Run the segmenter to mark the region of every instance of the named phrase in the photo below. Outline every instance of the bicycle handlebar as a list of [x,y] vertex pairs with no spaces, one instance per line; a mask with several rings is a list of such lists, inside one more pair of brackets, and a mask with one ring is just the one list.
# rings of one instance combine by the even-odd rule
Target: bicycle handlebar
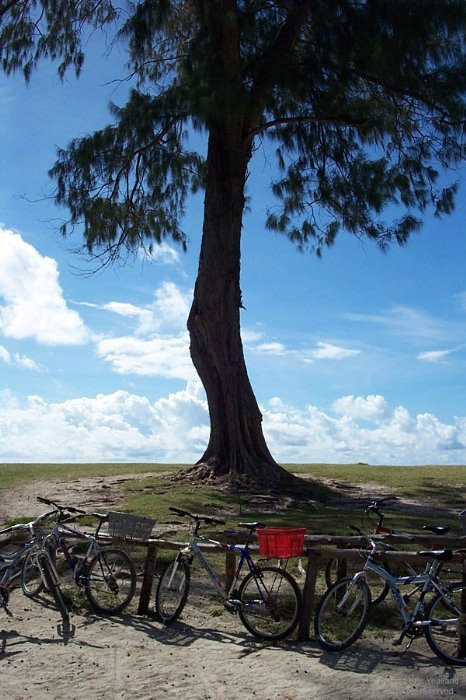
[[374,551],[378,546],[388,549],[395,549],[391,545],[373,537],[373,536],[368,535],[365,531],[358,527],[351,524],[348,527],[357,533],[361,537],[365,539],[365,541],[369,542]]
[[169,507],[169,510],[174,513],[183,517],[189,517],[198,522],[202,521],[208,524],[225,524],[225,521],[211,516],[201,515],[192,513],[188,511],[173,507]]
[[391,495],[393,496],[388,496],[380,499],[376,499],[374,500],[367,506],[366,511],[373,511],[377,512],[379,507],[390,501],[394,501],[399,499],[398,498],[397,496]]
[[77,514],[86,515],[86,511],[72,506],[63,506],[49,499],[37,495],[37,500],[45,504],[53,506],[57,510],[61,512],[66,511]]

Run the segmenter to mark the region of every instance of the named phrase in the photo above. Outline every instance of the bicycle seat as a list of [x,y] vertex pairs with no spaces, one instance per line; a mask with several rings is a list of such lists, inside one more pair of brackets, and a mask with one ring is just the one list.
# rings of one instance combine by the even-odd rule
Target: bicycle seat
[[251,530],[254,530],[259,527],[264,527],[263,523],[257,521],[255,522],[246,523],[244,522],[238,523],[238,526],[241,527]]
[[444,561],[450,561],[453,557],[453,553],[450,549],[446,549],[432,550],[428,550],[418,551],[417,554],[421,556],[424,556],[433,558]]
[[448,526],[429,526],[425,525],[424,524],[423,529],[431,532],[438,535],[442,535],[446,534],[452,529]]

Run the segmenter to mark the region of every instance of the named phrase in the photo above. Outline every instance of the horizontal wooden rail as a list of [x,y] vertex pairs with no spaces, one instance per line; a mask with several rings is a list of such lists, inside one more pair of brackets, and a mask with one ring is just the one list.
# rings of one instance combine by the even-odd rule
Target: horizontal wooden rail
[[[367,541],[359,536],[337,536],[325,535],[306,535],[303,555],[308,561],[305,582],[303,588],[303,608],[298,630],[298,641],[308,640],[314,605],[316,583],[321,563],[330,559],[361,559],[361,549],[367,550]],[[187,546],[187,542],[179,542],[158,538],[143,540],[125,538],[122,540],[132,545],[147,547],[147,554],[145,562],[143,580],[139,597],[138,614],[143,615],[148,612],[155,572],[157,553],[158,549],[177,551]],[[377,537],[388,544],[406,545],[416,543],[425,550],[428,546],[439,548],[446,547],[453,549],[466,548],[466,537],[442,536],[432,534],[418,535],[399,533]],[[198,543],[202,550],[213,553],[222,553],[226,555],[225,570],[225,581],[227,588],[235,572],[236,557],[235,552],[226,552],[222,546],[205,543]],[[429,559],[413,551],[389,551],[379,554],[384,559],[389,560],[426,563]],[[466,582],[466,564],[464,554],[456,554],[454,559],[463,563],[463,578]],[[235,533],[227,532],[229,544],[235,540]],[[253,545],[250,549],[252,554],[258,554],[258,547]]]

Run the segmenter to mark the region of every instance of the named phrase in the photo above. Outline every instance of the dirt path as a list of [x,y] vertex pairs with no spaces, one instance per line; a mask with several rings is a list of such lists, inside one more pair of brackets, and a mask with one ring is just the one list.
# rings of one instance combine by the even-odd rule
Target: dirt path
[[132,473],[115,476],[95,477],[87,477],[74,480],[52,481],[39,481],[25,484],[0,491],[0,523],[10,519],[23,516],[32,517],[36,516],[43,512],[44,505],[37,501],[37,496],[47,497],[61,503],[88,510],[107,510],[114,509],[127,497],[122,487],[125,483],[131,480],[155,476],[152,472],[136,474]]

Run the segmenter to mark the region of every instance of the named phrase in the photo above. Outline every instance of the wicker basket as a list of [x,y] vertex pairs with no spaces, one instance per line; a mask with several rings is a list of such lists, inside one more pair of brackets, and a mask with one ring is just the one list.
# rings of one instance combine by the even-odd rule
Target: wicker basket
[[108,512],[108,533],[113,537],[140,539],[144,540],[149,538],[155,523],[153,519],[132,514],[116,512]]

